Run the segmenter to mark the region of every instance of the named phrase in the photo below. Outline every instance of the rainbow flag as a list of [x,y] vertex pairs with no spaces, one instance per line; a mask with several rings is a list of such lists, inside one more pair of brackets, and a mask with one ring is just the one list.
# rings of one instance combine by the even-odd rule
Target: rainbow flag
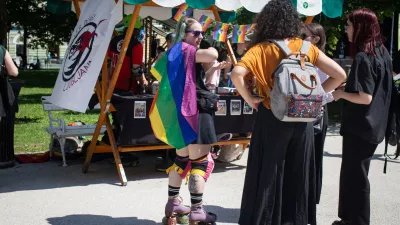
[[246,33],[247,25],[235,25],[233,29],[232,38],[231,42],[234,43],[244,43],[245,41],[245,37]]
[[254,28],[255,28],[256,24],[249,24],[247,25],[246,26],[246,34],[250,33]]
[[181,42],[175,45],[162,56],[151,70],[154,77],[160,82],[160,86],[154,99],[149,114],[150,120],[154,135],[160,140],[176,149],[180,149],[190,144],[197,139],[198,123],[198,115],[196,91],[196,84],[195,59],[196,49],[194,46]]
[[193,8],[189,7],[188,5],[184,3],[184,4],[181,5],[177,13],[175,14],[174,19],[179,22],[182,17],[189,16],[193,13]]
[[199,21],[200,25],[201,24],[203,32],[204,31],[206,31],[209,27],[213,21],[213,19],[203,14],[200,18]]
[[216,26],[214,28],[213,39],[217,41],[225,42],[226,39],[229,26],[229,24],[228,24],[217,22]]

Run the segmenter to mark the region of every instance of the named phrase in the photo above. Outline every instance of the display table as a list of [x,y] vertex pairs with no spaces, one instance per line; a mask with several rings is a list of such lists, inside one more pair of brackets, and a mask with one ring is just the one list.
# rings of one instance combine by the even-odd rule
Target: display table
[[[127,96],[113,95],[111,102],[116,110],[115,114],[120,124],[121,129],[117,143],[120,152],[139,151],[163,149],[172,148],[159,140],[154,136],[149,118],[149,112],[154,97],[153,95],[131,96]],[[255,109],[251,114],[243,114],[244,102],[243,98],[239,96],[220,96],[220,101],[225,104],[226,115],[218,115],[214,116],[214,121],[216,132],[217,134],[228,133],[235,133],[244,134],[252,131],[253,122],[255,119],[256,113]],[[247,145],[251,139],[243,135],[243,137],[238,138],[225,142],[221,142],[215,143],[215,145],[230,144],[240,144]],[[108,147],[102,146],[96,146],[95,153],[104,152],[108,152],[112,151]],[[234,114],[241,114],[239,115],[232,115],[231,110],[231,106],[232,100],[234,103]]]
[[[154,137],[149,118],[149,112],[153,99],[153,95],[137,96],[124,96],[114,95],[112,99],[112,103],[116,110],[116,115],[121,125],[121,132],[117,141],[119,146],[126,146],[138,144],[156,144],[161,142]],[[246,133],[251,132],[254,119],[255,119],[256,112],[254,109],[253,114],[243,114],[244,100],[239,96],[220,96],[220,100],[226,101],[226,116],[215,116],[214,119],[216,134],[229,133]],[[240,101],[241,108],[240,115],[231,115],[230,109],[231,105],[231,100]],[[135,115],[135,107],[140,110],[144,105],[145,101],[145,112],[141,112]]]

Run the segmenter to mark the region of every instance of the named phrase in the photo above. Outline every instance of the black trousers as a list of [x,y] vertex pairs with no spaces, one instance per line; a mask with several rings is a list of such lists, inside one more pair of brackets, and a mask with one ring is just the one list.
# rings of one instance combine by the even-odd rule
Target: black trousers
[[323,172],[323,161],[324,147],[329,120],[328,115],[328,108],[326,104],[324,107],[323,125],[321,131],[315,134],[315,162],[316,170],[315,168],[316,184],[316,200],[317,204],[319,204],[321,195],[322,188]]
[[250,146],[243,192],[239,223],[241,225],[278,225],[288,223],[294,225],[305,225],[309,223],[308,211],[311,203],[315,209],[315,203],[310,201],[309,191],[312,184],[309,180],[310,170],[310,165],[313,159],[314,135],[312,123],[281,122],[275,118],[271,111],[260,104],[253,130]]
[[342,220],[349,221],[353,225],[370,225],[370,185],[368,175],[371,160],[378,145],[370,143],[354,135],[344,134],[343,137],[343,148],[342,163],[340,177],[339,204],[339,216]]

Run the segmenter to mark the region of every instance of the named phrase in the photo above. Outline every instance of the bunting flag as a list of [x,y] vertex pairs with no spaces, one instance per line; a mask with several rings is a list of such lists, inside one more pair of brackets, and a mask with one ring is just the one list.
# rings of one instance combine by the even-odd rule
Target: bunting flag
[[203,32],[204,31],[206,31],[209,27],[213,21],[213,19],[203,14],[200,18],[199,21],[200,25],[201,24]]
[[233,29],[232,38],[231,42],[234,43],[244,43],[245,41],[246,30],[248,25],[235,25]]
[[247,25],[246,26],[246,34],[250,33],[254,28],[255,28],[256,24],[249,24]]
[[181,5],[177,13],[175,14],[174,19],[179,22],[181,18],[187,16],[189,17],[193,12],[193,8],[189,7],[188,5],[184,3],[184,4]]
[[228,24],[217,22],[216,26],[214,28],[213,39],[217,41],[224,42],[226,41],[227,34],[229,26],[229,24]]
[[190,144],[197,139],[198,123],[198,115],[196,91],[195,76],[195,59],[196,47],[183,42],[181,42],[175,45],[162,56],[151,70],[154,77],[160,82],[160,86],[154,99],[149,114],[150,120],[154,135],[160,140],[176,149],[180,149]]

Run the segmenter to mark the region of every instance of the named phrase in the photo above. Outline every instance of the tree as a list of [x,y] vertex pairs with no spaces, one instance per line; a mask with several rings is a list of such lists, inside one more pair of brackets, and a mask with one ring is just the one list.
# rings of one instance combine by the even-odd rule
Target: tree
[[23,59],[24,65],[27,65],[27,55],[28,39],[31,39],[29,47],[35,48],[42,47],[47,49],[59,45],[63,42],[68,41],[70,36],[77,21],[76,15],[71,12],[65,15],[60,15],[52,14],[46,10],[46,0],[0,0],[1,1],[6,1],[8,15],[9,15],[8,19],[11,24],[19,29],[24,31],[24,40]]
[[7,29],[8,25],[7,20],[6,1],[7,0],[0,0],[0,44],[6,45],[7,39]]

